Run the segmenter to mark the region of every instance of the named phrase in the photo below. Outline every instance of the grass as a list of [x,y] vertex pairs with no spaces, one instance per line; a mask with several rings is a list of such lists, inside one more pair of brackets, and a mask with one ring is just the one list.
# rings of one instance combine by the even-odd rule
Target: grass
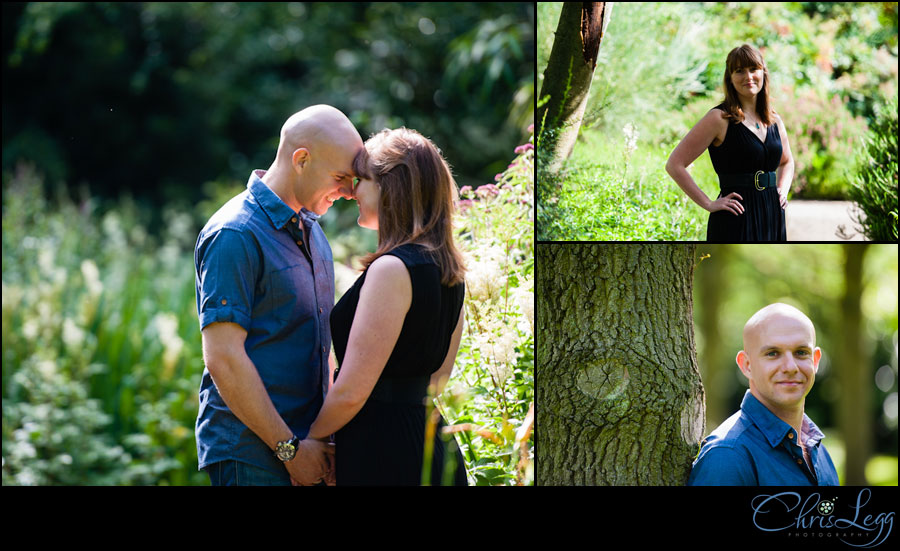
[[[657,146],[639,142],[632,155],[627,158],[624,135],[611,136],[587,129],[582,135],[573,155],[564,167],[562,180],[554,185],[544,181],[538,207],[537,240],[652,241],[656,240],[689,241],[705,239],[707,212],[690,200],[665,171],[664,167],[672,148],[666,145]],[[717,179],[707,155],[702,155],[688,170],[707,195],[716,196],[718,188]]]

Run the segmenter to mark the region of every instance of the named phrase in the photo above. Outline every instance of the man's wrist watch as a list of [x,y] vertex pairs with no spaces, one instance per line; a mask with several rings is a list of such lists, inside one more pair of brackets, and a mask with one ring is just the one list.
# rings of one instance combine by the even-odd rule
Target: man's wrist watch
[[300,440],[295,434],[291,439],[283,441],[277,442],[274,453],[277,458],[284,462],[292,460],[296,454]]

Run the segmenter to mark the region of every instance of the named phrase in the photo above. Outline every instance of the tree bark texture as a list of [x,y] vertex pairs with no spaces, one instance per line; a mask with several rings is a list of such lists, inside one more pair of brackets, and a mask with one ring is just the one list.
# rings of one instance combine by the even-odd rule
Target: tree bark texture
[[536,479],[538,485],[680,485],[685,484],[705,430],[704,394],[697,365],[692,322],[692,277],[695,258],[695,245],[629,244],[539,244],[537,253],[538,309],[537,431],[543,444]]
[[539,156],[544,158],[551,173],[556,173],[565,159],[571,154],[582,122],[597,61],[601,39],[610,20],[613,2],[564,2],[546,70],[539,98],[549,97],[549,101],[540,107],[537,114],[539,142]]
[[845,288],[841,303],[842,319],[836,371],[841,384],[838,421],[845,442],[846,456],[844,485],[868,485],[865,474],[865,467],[872,450],[872,418],[870,413],[874,375],[869,357],[871,353],[865,345],[861,304],[863,285],[863,264],[867,244],[845,244],[843,248],[845,257],[844,274]]

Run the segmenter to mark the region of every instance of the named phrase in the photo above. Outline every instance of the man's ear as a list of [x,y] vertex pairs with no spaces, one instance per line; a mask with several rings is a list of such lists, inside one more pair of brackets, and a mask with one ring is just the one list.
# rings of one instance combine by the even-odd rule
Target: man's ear
[[818,372],[817,371],[818,367],[822,354],[822,350],[818,347],[816,347],[813,352],[814,371]]
[[293,152],[292,157],[292,166],[296,172],[305,168],[310,158],[310,151],[306,148],[298,148]]
[[739,368],[744,375],[749,379],[750,375],[750,364],[749,357],[745,351],[741,349],[738,353],[736,357],[736,362]]

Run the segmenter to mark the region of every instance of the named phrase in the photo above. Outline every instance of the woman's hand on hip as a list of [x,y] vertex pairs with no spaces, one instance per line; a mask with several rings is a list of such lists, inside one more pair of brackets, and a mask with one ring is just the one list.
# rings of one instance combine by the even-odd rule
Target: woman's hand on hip
[[722,210],[728,211],[735,215],[740,215],[744,213],[744,208],[741,202],[742,198],[738,193],[733,192],[723,197],[720,197],[713,201],[708,205],[707,210],[711,213]]

